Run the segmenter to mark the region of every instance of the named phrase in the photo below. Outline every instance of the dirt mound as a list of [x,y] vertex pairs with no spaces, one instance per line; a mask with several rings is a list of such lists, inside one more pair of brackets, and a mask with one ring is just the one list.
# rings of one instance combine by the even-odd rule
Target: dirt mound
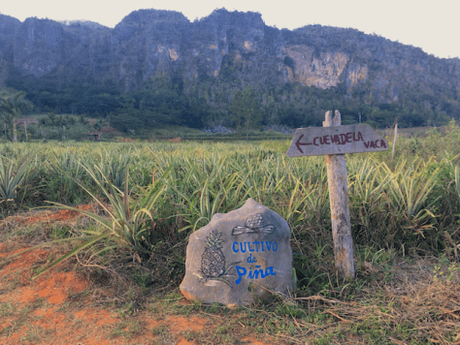
[[[33,223],[33,224],[40,223],[65,222],[72,220],[78,217],[82,217],[83,215],[77,211],[65,210],[59,211],[42,211],[35,215],[24,218],[22,222],[23,227]],[[93,206],[91,205],[82,205],[75,208],[86,211],[90,211]]]

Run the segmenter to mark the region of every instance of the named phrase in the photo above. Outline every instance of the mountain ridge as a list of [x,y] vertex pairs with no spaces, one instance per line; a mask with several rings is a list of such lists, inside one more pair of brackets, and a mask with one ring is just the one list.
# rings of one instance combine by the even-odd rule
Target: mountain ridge
[[[428,109],[432,117],[458,117],[460,98],[460,62],[458,58],[440,59],[417,48],[392,41],[376,35],[367,35],[355,29],[346,29],[317,25],[309,25],[293,30],[279,29],[265,25],[260,13],[216,10],[206,17],[191,22],[180,12],[150,9],[134,11],[127,15],[113,28],[78,22],[62,23],[46,19],[27,18],[23,23],[9,16],[0,15],[0,85],[8,85],[26,91],[36,99],[44,92],[52,92],[88,84],[109,85],[121,95],[140,90],[156,78],[164,77],[170,80],[187,96],[205,100],[210,107],[215,109],[228,107],[236,92],[250,87],[257,91],[263,107],[268,104],[263,94],[297,85],[302,88],[311,88],[334,91],[334,99],[348,104],[353,98],[355,109],[360,101],[370,107],[380,104],[398,104],[403,108],[408,105]],[[301,112],[301,101],[288,101],[294,96],[278,94],[280,100],[275,100],[277,110],[287,103]]]

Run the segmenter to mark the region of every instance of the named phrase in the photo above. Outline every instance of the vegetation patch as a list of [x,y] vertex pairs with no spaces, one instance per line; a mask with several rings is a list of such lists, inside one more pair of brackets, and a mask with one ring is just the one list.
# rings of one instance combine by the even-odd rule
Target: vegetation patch
[[[79,143],[9,143],[0,147],[1,159],[13,167],[23,161],[24,173],[12,190],[14,200],[0,199],[1,284],[0,289],[0,337],[4,342],[52,343],[57,336],[69,342],[158,343],[278,343],[377,343],[426,344],[459,342],[459,300],[458,229],[460,202],[458,156],[460,149],[460,131],[454,122],[442,133],[431,129],[422,136],[399,137],[394,160],[389,152],[349,155],[347,161],[351,214],[357,276],[354,281],[341,281],[334,267],[325,163],[321,157],[290,159],[285,156],[288,141],[264,141],[221,143],[183,142]],[[290,224],[297,288],[287,297],[274,294],[267,302],[231,310],[217,304],[190,303],[180,295],[178,287],[184,276],[185,251],[189,234],[207,224],[214,214],[228,212],[241,206],[250,196],[280,214]]]

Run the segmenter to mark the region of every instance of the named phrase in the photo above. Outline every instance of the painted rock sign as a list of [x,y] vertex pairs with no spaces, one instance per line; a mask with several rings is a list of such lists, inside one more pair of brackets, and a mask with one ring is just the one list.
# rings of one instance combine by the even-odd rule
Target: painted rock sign
[[243,207],[226,214],[216,214],[208,225],[200,229],[191,235],[186,254],[186,274],[180,287],[181,291],[186,298],[207,303],[218,302],[228,306],[245,305],[266,297],[270,294],[270,290],[285,294],[294,288],[292,273],[292,253],[289,241],[290,237],[290,230],[286,221],[277,214],[252,199],[248,199]]
[[297,129],[290,146],[287,152],[287,156],[293,157],[302,156],[323,155],[330,154],[343,154],[364,152],[385,151],[389,148],[387,140],[382,137],[378,134],[367,124],[358,124],[354,125],[329,127],[305,128]]

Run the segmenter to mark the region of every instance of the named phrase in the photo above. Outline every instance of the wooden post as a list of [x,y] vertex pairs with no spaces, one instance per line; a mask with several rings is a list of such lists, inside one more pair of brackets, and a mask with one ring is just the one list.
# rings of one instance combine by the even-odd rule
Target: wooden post
[[[336,268],[344,278],[351,279],[355,278],[355,273],[353,251],[353,242],[351,234],[351,224],[349,211],[348,183],[347,179],[346,162],[344,154],[337,154],[335,155],[326,155],[327,171],[330,201],[335,263]],[[336,109],[334,118],[332,118],[332,111],[328,111],[325,116],[325,120],[322,127],[341,126],[341,113]]]
[[394,132],[394,140],[392,154],[392,160],[393,160],[395,155],[396,149],[397,135],[398,129],[398,125],[396,122]]
[[23,124],[24,122],[24,127],[26,139],[27,142],[28,140],[28,136],[26,123],[28,122],[24,121]]
[[15,119],[13,117],[13,142],[16,142],[17,140],[17,131]]

